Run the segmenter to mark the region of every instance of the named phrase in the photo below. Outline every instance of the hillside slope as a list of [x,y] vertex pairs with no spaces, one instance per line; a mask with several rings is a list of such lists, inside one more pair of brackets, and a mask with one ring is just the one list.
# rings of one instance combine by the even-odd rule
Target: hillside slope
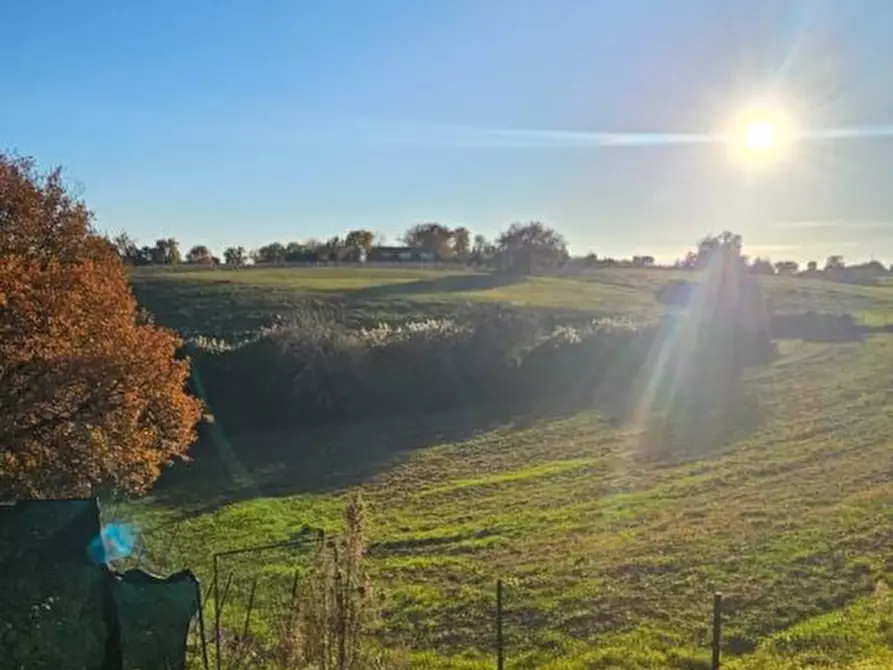
[[[211,552],[289,539],[301,524],[334,527],[347,489],[363,486],[372,517],[370,556],[379,590],[385,597],[384,639],[415,654],[413,667],[492,667],[494,582],[507,581],[507,639],[510,667],[591,668],[705,668],[712,592],[725,592],[727,612],[725,648],[735,668],[856,667],[888,667],[893,605],[874,595],[878,582],[893,577],[889,546],[893,531],[893,390],[893,338],[878,335],[844,345],[780,341],[778,360],[747,378],[745,400],[733,421],[707,443],[656,430],[645,420],[613,425],[593,410],[559,416],[535,409],[512,417],[477,410],[284,434],[222,435],[197,447],[195,464],[175,469],[148,500],[108,510],[139,522],[146,545],[140,561],[160,571],[190,566],[208,582]],[[651,297],[665,273],[619,271],[584,279],[539,279],[477,290],[419,292],[418,282],[468,281],[468,276],[401,272],[386,278],[416,288],[398,294],[412,306],[457,299],[504,300],[637,315],[660,309]],[[178,318],[204,329],[189,291],[222,311],[221,323],[272,292],[350,295],[384,276],[288,269],[167,273],[160,280],[176,290]],[[832,308],[887,318],[887,289],[777,279],[767,285],[771,300],[798,310]],[[235,562],[229,618],[241,622],[252,576],[258,576],[256,627],[262,635],[290,581],[294,555],[274,551],[262,560]],[[234,468],[220,453],[236,455]]]

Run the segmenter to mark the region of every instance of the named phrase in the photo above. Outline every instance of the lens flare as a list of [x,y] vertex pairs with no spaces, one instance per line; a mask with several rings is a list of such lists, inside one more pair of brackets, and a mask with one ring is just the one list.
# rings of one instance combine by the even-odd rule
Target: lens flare
[[93,540],[88,548],[88,553],[95,562],[100,563],[123,559],[132,555],[137,545],[138,537],[135,527],[130,524],[118,523],[112,523],[103,527],[99,535]]

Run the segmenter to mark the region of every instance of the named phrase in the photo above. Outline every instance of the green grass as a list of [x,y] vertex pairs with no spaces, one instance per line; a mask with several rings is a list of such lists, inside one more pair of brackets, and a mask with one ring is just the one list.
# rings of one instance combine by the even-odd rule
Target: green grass
[[[246,486],[233,485],[210,443],[197,446],[195,464],[175,469],[148,499],[106,510],[138,521],[147,546],[141,562],[162,572],[189,566],[208,584],[212,552],[287,539],[303,524],[335,528],[347,489],[362,485],[371,511],[371,562],[384,603],[384,639],[414,652],[413,668],[492,668],[494,587],[497,579],[506,580],[506,634],[511,668],[704,668],[709,650],[709,613],[714,590],[725,593],[727,666],[741,670],[829,667],[851,670],[891,667],[893,614],[873,594],[877,580],[893,578],[889,539],[893,536],[892,337],[878,334],[861,343],[829,344],[779,342],[780,356],[771,367],[754,371],[745,383],[755,408],[712,443],[687,442],[640,424],[613,425],[594,411],[557,415],[488,416],[485,412],[412,417],[297,433],[224,436],[250,476]],[[638,314],[660,310],[650,295],[672,272],[607,271],[582,279],[543,278],[453,292],[439,290],[450,276],[468,278],[416,270],[286,269],[157,273],[137,278],[144,293],[168,281],[186,321],[201,302],[238,304],[241,311],[221,315],[221,323],[250,309],[279,309],[297,294],[353,296],[368,310],[389,313],[395,303],[422,310],[432,302],[447,306],[456,300],[496,300],[596,312]],[[886,321],[893,289],[779,279],[768,283],[767,291],[778,308],[858,312]],[[259,575],[257,628],[272,620],[297,557],[279,549],[256,561],[237,560],[225,567],[235,573],[228,615],[235,626],[243,615],[251,575]]]
[[[147,268],[134,270],[132,281],[140,302],[155,314],[159,321],[188,335],[199,334],[236,339],[270,323],[278,315],[287,319],[306,299],[338,302],[355,321],[367,323],[383,319],[404,319],[449,313],[459,303],[494,303],[537,309],[563,316],[618,316],[653,317],[665,309],[654,299],[654,291],[672,279],[699,281],[698,274],[671,270],[602,269],[586,275],[565,278],[547,277],[508,278],[462,270],[437,270],[410,268],[309,267],[210,269],[186,268]],[[885,325],[889,314],[893,314],[893,287],[843,284],[821,280],[777,277],[764,280],[768,299],[774,311],[848,312],[873,325]]]

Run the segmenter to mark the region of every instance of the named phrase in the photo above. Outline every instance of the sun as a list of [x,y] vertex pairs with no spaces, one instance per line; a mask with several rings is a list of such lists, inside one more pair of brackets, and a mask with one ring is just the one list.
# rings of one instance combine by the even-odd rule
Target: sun
[[734,117],[725,133],[730,159],[737,164],[750,167],[758,167],[782,161],[790,155],[795,136],[794,125],[790,115],[781,106],[765,104],[746,108]]
[[748,123],[744,130],[744,135],[742,139],[745,149],[755,152],[763,152],[771,150],[776,143],[777,132],[774,124],[769,119],[757,119]]

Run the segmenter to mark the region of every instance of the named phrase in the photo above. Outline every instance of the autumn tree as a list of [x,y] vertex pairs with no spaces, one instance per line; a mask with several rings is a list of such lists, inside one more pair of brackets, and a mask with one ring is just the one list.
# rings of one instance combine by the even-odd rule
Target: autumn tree
[[0,498],[83,496],[105,488],[142,492],[157,478],[164,465],[184,455],[192,440],[201,405],[185,391],[190,363],[174,356],[181,342],[170,332],[139,321],[125,268],[111,244],[94,232],[88,208],[66,190],[58,170],[41,175],[31,160],[0,154],[0,417]]
[[514,223],[497,240],[497,250],[500,268],[506,272],[518,274],[531,274],[535,272],[549,270],[564,264],[568,257],[567,246],[563,236],[553,229],[540,222],[531,222],[526,224]]

